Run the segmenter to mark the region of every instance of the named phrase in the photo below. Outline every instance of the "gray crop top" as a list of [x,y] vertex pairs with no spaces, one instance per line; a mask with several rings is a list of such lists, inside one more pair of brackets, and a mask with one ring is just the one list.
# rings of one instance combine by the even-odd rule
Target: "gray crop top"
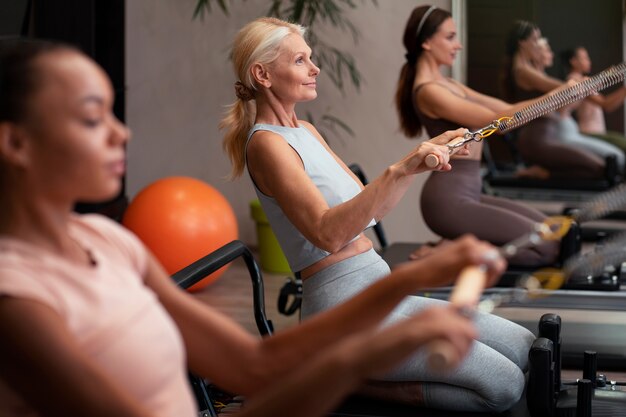
[[[254,132],[260,130],[271,131],[283,137],[292,148],[297,152],[303,163],[305,172],[321,192],[329,207],[333,207],[351,199],[361,191],[359,184],[339,165],[333,157],[307,128],[300,126],[296,128],[265,124],[255,124],[251,129],[248,135],[248,143]],[[257,196],[289,264],[292,271],[298,272],[331,254],[317,247],[305,238],[288,219],[284,214],[275,199],[262,193],[252,179]],[[367,227],[372,227],[375,223],[374,218]]]

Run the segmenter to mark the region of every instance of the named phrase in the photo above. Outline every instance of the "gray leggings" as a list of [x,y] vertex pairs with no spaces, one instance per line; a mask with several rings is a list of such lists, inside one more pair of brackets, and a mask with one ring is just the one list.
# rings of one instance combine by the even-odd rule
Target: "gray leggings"
[[570,116],[559,119],[559,130],[561,140],[567,144],[578,146],[604,158],[611,155],[615,156],[617,162],[617,166],[620,173],[624,171],[625,161],[625,155],[623,151],[615,145],[591,136],[585,135],[580,132],[576,121]]
[[[512,322],[490,314],[477,314],[475,323],[480,335],[463,364],[453,372],[447,374],[433,373],[426,368],[424,353],[419,351],[385,377],[386,381],[416,381],[422,385],[425,406],[442,409],[462,411],[500,411],[507,410],[520,399],[524,389],[528,353],[535,336],[528,330]],[[301,313],[302,320],[343,302],[373,283],[389,274],[389,267],[374,250],[366,252],[332,265],[304,280],[303,285],[303,301]],[[389,324],[406,318],[429,306],[444,305],[444,301],[415,296],[408,296],[386,317],[385,324]]]
[[[448,172],[433,172],[424,184],[421,195],[421,210],[425,222],[433,232],[447,239],[454,239],[464,234],[472,234],[481,239],[496,245],[502,245],[530,232],[536,223],[544,221],[546,216],[537,210],[509,199],[483,195],[481,189],[480,162],[475,160],[455,159],[452,163],[452,170]],[[544,266],[555,262],[559,250],[557,242],[547,242],[535,247],[520,250],[517,255],[509,259],[509,263],[519,265]]]

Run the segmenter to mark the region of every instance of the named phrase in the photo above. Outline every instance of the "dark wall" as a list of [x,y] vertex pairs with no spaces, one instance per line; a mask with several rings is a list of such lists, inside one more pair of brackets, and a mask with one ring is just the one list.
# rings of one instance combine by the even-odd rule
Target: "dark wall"
[[19,37],[23,32],[24,27],[26,23],[27,14],[27,10],[29,2],[28,0],[0,0],[0,39]]
[[[120,120],[125,121],[125,7],[124,0],[0,0],[0,34],[3,38],[16,37],[36,38],[62,41],[75,45],[101,65],[111,79],[115,93],[114,113]],[[120,195],[111,201],[94,204],[80,204],[75,208],[80,212],[99,212],[119,220],[127,204],[124,186]]]
[[[622,18],[623,20],[622,0],[604,0],[600,1],[578,0],[472,0],[467,2],[468,22],[468,40],[467,44],[468,68],[467,80],[469,86],[481,92],[498,97],[501,97],[498,84],[504,52],[505,39],[510,28],[515,20],[522,19],[534,22],[541,28],[543,36],[547,37],[555,54],[555,65],[547,71],[555,77],[563,78],[564,73],[559,54],[564,50],[579,45],[587,47],[593,62],[593,71],[598,72],[609,66],[623,61]],[[623,111],[617,111],[607,115],[607,125],[610,130],[624,131]]]

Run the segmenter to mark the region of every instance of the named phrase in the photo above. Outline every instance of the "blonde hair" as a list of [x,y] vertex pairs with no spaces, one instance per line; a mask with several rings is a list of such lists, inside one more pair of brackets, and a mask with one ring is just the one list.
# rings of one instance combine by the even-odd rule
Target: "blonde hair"
[[[230,158],[232,166],[231,173],[231,180],[242,175],[245,165],[245,147],[248,133],[253,124],[256,113],[256,105],[253,101],[256,93],[256,88],[251,69],[254,64],[258,63],[266,65],[271,63],[278,57],[282,41],[290,34],[304,35],[306,31],[304,27],[275,18],[263,17],[250,22],[239,31],[234,40],[232,50],[232,60],[235,73],[239,80],[236,86],[237,92],[237,100],[229,106],[227,111],[219,126],[220,130],[225,130],[223,145],[224,150]],[[241,88],[247,90],[247,94],[242,94]]]

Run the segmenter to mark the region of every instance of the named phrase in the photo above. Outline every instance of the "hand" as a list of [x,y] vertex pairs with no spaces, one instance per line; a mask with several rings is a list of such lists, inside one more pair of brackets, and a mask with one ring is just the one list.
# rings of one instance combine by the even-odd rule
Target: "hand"
[[[454,131],[448,131],[430,140],[431,143],[446,145],[451,145],[465,140],[464,136],[468,131],[467,129],[461,128]],[[427,168],[445,171],[452,169],[449,163],[433,152],[425,157],[425,164]],[[470,144],[468,141],[464,146],[455,148],[448,148],[448,161],[450,155],[454,154],[461,155],[469,155],[470,151]]]
[[[418,145],[407,155],[399,163],[402,167],[405,175],[410,175],[432,170],[444,171],[448,171],[452,168],[449,163],[450,155],[449,148],[445,145],[456,139],[460,140],[467,129],[458,129],[453,131],[448,131],[438,136],[427,141],[423,142]],[[425,161],[426,156],[437,158],[438,164],[434,166],[428,166]],[[468,150],[464,147],[460,149],[462,154],[467,154]]]
[[443,307],[428,307],[412,317],[381,329],[360,342],[363,346],[353,348],[360,353],[356,358],[359,362],[360,374],[364,377],[374,377],[382,374],[401,362],[409,355],[417,350],[434,342],[445,344],[459,360],[466,356],[477,336],[477,332],[471,320],[460,314],[457,309],[450,305]]
[[469,266],[486,266],[487,286],[494,285],[506,268],[506,262],[495,246],[480,240],[471,235],[465,235],[444,245],[437,246],[432,249],[430,254],[418,260],[406,263],[395,268],[397,271],[419,281],[418,288],[446,286],[454,283],[463,269]]

